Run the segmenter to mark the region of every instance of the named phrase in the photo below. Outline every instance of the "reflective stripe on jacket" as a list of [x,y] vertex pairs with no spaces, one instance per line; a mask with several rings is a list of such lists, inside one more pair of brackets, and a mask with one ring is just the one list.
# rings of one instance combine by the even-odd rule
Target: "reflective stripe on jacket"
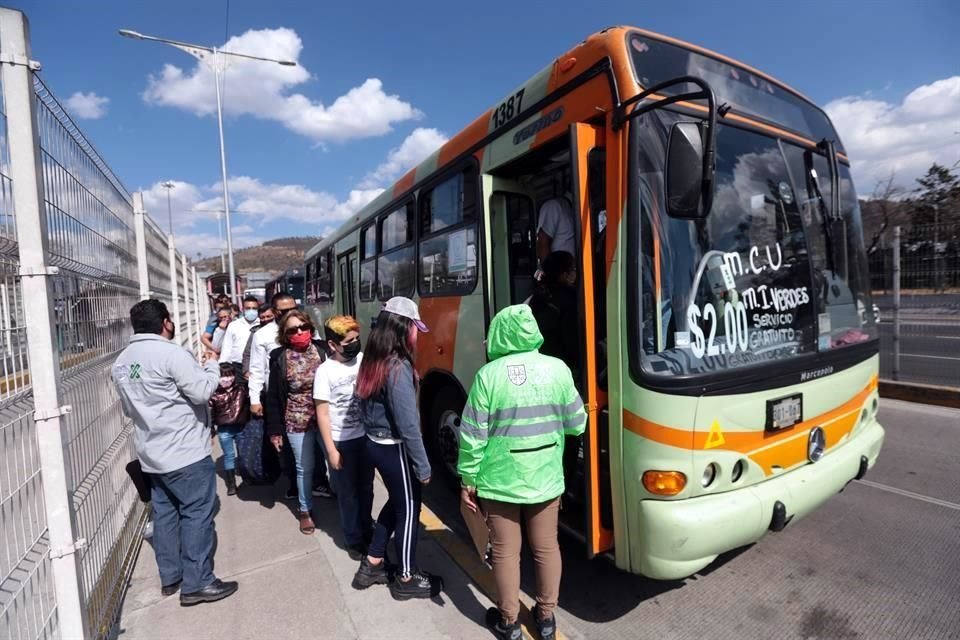
[[461,422],[458,469],[463,485],[476,487],[479,497],[511,503],[534,504],[557,498],[564,492],[563,458],[564,437],[580,435],[585,431],[586,414],[569,369],[561,360],[540,354],[537,350],[544,341],[528,305],[515,305],[502,310],[492,320],[488,336],[488,352],[491,362],[480,369],[471,388]]

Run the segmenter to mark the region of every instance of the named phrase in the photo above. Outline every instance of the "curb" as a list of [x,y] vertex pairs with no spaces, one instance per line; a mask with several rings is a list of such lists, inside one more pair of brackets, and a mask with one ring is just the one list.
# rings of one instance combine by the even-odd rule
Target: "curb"
[[960,389],[950,387],[908,383],[880,379],[879,384],[879,393],[881,397],[925,404],[936,405],[953,408],[960,408]]
[[[467,574],[474,583],[491,601],[496,602],[496,587],[492,571],[483,563],[474,549],[460,538],[458,534],[445,525],[424,503],[421,507],[420,521],[429,537],[438,543],[456,565]],[[534,640],[538,638],[533,621],[533,608],[536,602],[521,590],[520,597],[521,605],[519,619],[524,638]],[[558,628],[556,635],[557,640],[569,640]]]

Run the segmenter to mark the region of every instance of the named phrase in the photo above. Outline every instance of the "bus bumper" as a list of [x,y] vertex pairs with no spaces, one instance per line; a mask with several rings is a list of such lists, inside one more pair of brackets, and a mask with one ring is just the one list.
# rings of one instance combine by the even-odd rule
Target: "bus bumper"
[[807,465],[752,486],[719,494],[674,501],[642,500],[639,504],[636,542],[631,550],[632,571],[651,578],[665,580],[683,579],[704,568],[720,554],[757,541],[769,530],[775,505],[779,500],[786,508],[787,522],[792,522],[814,510],[858,475],[863,456],[873,468],[884,440],[884,429],[875,419],[860,428],[852,439],[828,452],[819,462]]

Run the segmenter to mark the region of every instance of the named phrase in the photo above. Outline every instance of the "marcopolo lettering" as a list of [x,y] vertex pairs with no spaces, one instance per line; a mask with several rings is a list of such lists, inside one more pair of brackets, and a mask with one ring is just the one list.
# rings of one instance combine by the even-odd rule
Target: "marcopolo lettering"
[[525,141],[544,129],[559,121],[563,116],[564,111],[563,107],[558,107],[557,109],[545,115],[521,129],[514,134],[513,141],[515,145]]

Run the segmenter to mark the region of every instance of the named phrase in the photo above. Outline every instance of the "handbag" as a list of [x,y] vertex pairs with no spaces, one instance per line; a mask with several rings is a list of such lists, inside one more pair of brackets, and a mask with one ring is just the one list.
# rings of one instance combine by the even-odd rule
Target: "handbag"
[[252,418],[245,424],[244,428],[235,438],[237,453],[236,470],[246,484],[256,485],[273,484],[280,475],[280,469],[277,453],[269,442],[262,418]]
[[125,469],[136,489],[139,497],[142,502],[146,503],[151,501],[151,481],[148,474],[144,473],[139,459],[136,459],[126,464]]
[[232,365],[221,364],[221,375],[227,374],[235,379],[229,387],[218,386],[210,401],[213,424],[218,426],[227,425],[246,424],[250,419],[247,385],[242,377],[235,375]]

